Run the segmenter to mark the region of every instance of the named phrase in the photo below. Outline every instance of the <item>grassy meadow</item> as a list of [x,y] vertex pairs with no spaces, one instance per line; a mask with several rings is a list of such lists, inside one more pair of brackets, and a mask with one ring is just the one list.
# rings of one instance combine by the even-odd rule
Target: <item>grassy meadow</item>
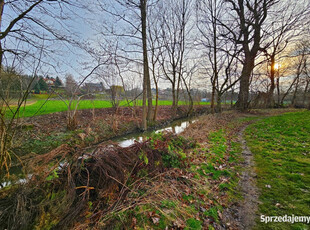
[[[50,114],[51,113],[67,111],[69,107],[66,105],[70,102],[67,100],[64,101],[60,100],[53,100],[39,99],[34,103],[30,103],[32,104],[27,105],[21,109],[20,114],[21,117],[30,117],[38,115]],[[93,109],[108,108],[112,107],[111,101],[107,100],[81,100],[78,105],[78,110],[85,109]],[[164,100],[160,100],[159,103],[160,106],[167,105],[172,105],[172,101]],[[128,104],[128,102],[124,100],[120,101],[120,106],[132,106],[133,104],[132,102]],[[136,105],[141,106],[142,104],[142,100],[138,100]],[[73,101],[71,108],[75,108],[77,102]],[[181,100],[178,105],[184,105],[187,103]],[[8,111],[7,115],[8,117],[12,116],[12,113]],[[201,102],[199,104],[205,105],[209,102]],[[153,101],[154,106],[156,101]]]
[[[310,157],[310,111],[302,111],[304,112],[289,113],[277,116],[262,119],[256,123],[249,126],[246,130],[247,143],[254,155],[256,167],[258,189],[261,191],[260,196],[259,215],[272,216],[282,216],[286,215],[305,216],[310,216]],[[308,229],[308,225],[300,223],[291,224],[285,223],[270,223],[266,224],[257,219],[257,224],[256,229]]]

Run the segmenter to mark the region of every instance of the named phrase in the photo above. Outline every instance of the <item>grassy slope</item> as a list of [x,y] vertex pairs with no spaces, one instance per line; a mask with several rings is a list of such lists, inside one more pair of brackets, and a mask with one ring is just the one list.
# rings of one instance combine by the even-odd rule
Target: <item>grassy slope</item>
[[[257,181],[259,189],[261,190],[259,210],[260,214],[265,215],[272,216],[293,215],[310,215],[310,198],[309,194],[310,182],[310,111],[303,111],[305,112],[289,113],[264,119],[248,127],[246,133],[247,143],[253,153],[255,158],[257,175],[258,175]],[[308,226],[299,223],[295,224],[281,223],[262,223],[258,220],[257,225],[257,229],[307,229]]]
[[[199,147],[194,149],[182,160],[188,163],[186,167],[174,159],[168,158],[165,160],[170,162],[173,167],[180,167],[178,172],[182,172],[176,185],[176,181],[163,181],[157,191],[158,194],[164,194],[161,200],[150,197],[150,203],[143,205],[137,205],[134,209],[130,209],[113,214],[116,221],[113,229],[122,229],[123,223],[130,223],[133,215],[136,219],[135,225],[136,229],[165,229],[174,226],[182,226],[181,229],[190,230],[213,229],[221,219],[219,213],[233,201],[239,198],[240,194],[234,189],[237,185],[238,181],[237,173],[240,169],[236,166],[240,160],[240,144],[236,142],[227,140],[227,132],[221,129],[212,133],[208,137],[209,148]],[[168,198],[169,190],[183,183],[189,186],[184,190],[178,190],[182,197]],[[175,149],[175,145],[170,145],[169,149]],[[142,196],[146,196],[148,192],[144,192]],[[151,215],[157,218],[156,219],[148,217]],[[227,168],[220,169],[225,164]],[[143,190],[143,185],[139,188]],[[211,188],[210,183],[213,185]],[[126,226],[132,225],[132,223]]]
[[[27,106],[21,110],[21,116],[24,117],[30,117],[36,115],[50,114],[51,113],[58,112],[67,111],[67,107],[65,103],[63,101],[59,100],[48,100],[50,101],[42,100],[38,100],[37,102],[28,106]],[[94,109],[103,108],[109,108],[113,105],[109,102],[111,101],[101,100],[82,100],[79,104],[78,109],[91,109],[96,108]],[[172,105],[172,101],[166,101],[162,100],[164,101],[159,101],[159,105]],[[129,104],[125,101],[123,101],[119,104],[122,106],[126,106]],[[179,101],[180,105],[185,104],[187,103],[183,102],[180,102]],[[208,103],[206,102],[202,102],[199,104],[203,104],[204,105]],[[138,104],[141,105],[142,101],[139,101]],[[74,108],[75,106],[76,102],[72,104]],[[65,102],[68,103],[68,101]],[[10,114],[7,115],[10,116]]]

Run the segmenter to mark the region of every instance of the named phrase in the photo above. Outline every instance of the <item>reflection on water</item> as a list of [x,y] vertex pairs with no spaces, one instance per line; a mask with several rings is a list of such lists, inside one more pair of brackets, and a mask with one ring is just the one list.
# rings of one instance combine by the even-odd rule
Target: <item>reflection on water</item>
[[[135,141],[141,142],[146,140],[148,136],[150,136],[152,132],[148,131],[146,132],[144,132],[141,136],[141,133],[136,134],[132,134],[121,138],[114,139],[115,142],[118,142],[119,146],[123,147],[127,147],[135,143]],[[178,121],[174,122],[168,127],[155,131],[155,133],[166,131],[172,132],[176,134],[178,134],[184,131],[190,124],[195,122],[196,120],[190,120],[186,121]]]

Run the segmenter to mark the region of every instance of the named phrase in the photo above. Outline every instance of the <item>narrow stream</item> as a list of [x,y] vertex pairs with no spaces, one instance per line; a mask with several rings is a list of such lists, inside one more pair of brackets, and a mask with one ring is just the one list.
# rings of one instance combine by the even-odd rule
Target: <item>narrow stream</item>
[[[186,119],[181,119],[174,121],[167,126],[167,127],[160,129],[154,131],[154,130],[143,132],[138,132],[126,135],[125,135],[121,137],[112,138],[111,140],[119,144],[119,146],[123,147],[127,147],[135,143],[135,141],[139,141],[140,142],[146,140],[153,132],[158,133],[158,132],[169,131],[178,134],[182,132],[191,124],[195,122],[196,122],[195,118],[184,118]],[[11,185],[11,181],[7,181],[0,184],[0,189],[8,186]],[[16,183],[26,183],[28,179],[22,178],[15,182]],[[28,178],[32,177],[29,173]]]
[[178,134],[182,132],[191,124],[197,121],[195,120],[190,119],[186,118],[188,119],[180,119],[173,122],[167,127],[154,131],[149,131],[130,134],[122,137],[111,139],[112,141],[116,142],[122,147],[127,147],[135,143],[135,141],[139,141],[140,142],[144,140],[148,137],[154,132],[156,133],[165,131],[169,131]]

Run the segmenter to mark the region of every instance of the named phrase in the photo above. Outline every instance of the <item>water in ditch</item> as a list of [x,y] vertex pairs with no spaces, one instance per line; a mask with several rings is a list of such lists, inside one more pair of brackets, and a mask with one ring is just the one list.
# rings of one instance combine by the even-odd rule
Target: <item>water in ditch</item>
[[197,120],[191,119],[181,119],[173,122],[166,127],[155,131],[149,131],[130,134],[125,136],[112,139],[112,141],[113,141],[119,144],[119,146],[123,147],[127,147],[135,143],[135,141],[141,141],[145,140],[154,132],[156,133],[166,131],[172,132],[176,134],[178,134],[184,131],[190,124],[195,122]]
[[[138,132],[130,134],[125,135],[121,137],[112,138],[111,140],[119,144],[119,146],[123,147],[127,147],[135,143],[135,141],[143,141],[147,139],[154,132],[156,133],[166,131],[172,132],[176,134],[179,134],[183,132],[188,126],[196,121],[195,119],[191,118],[184,118],[186,119],[181,119],[174,121],[167,126],[163,128],[157,130],[153,130],[144,132]],[[0,189],[8,186],[11,185],[11,181],[7,181],[0,184]],[[22,178],[24,179],[19,179],[16,183],[26,183],[28,179]],[[28,174],[28,178],[32,177]]]

